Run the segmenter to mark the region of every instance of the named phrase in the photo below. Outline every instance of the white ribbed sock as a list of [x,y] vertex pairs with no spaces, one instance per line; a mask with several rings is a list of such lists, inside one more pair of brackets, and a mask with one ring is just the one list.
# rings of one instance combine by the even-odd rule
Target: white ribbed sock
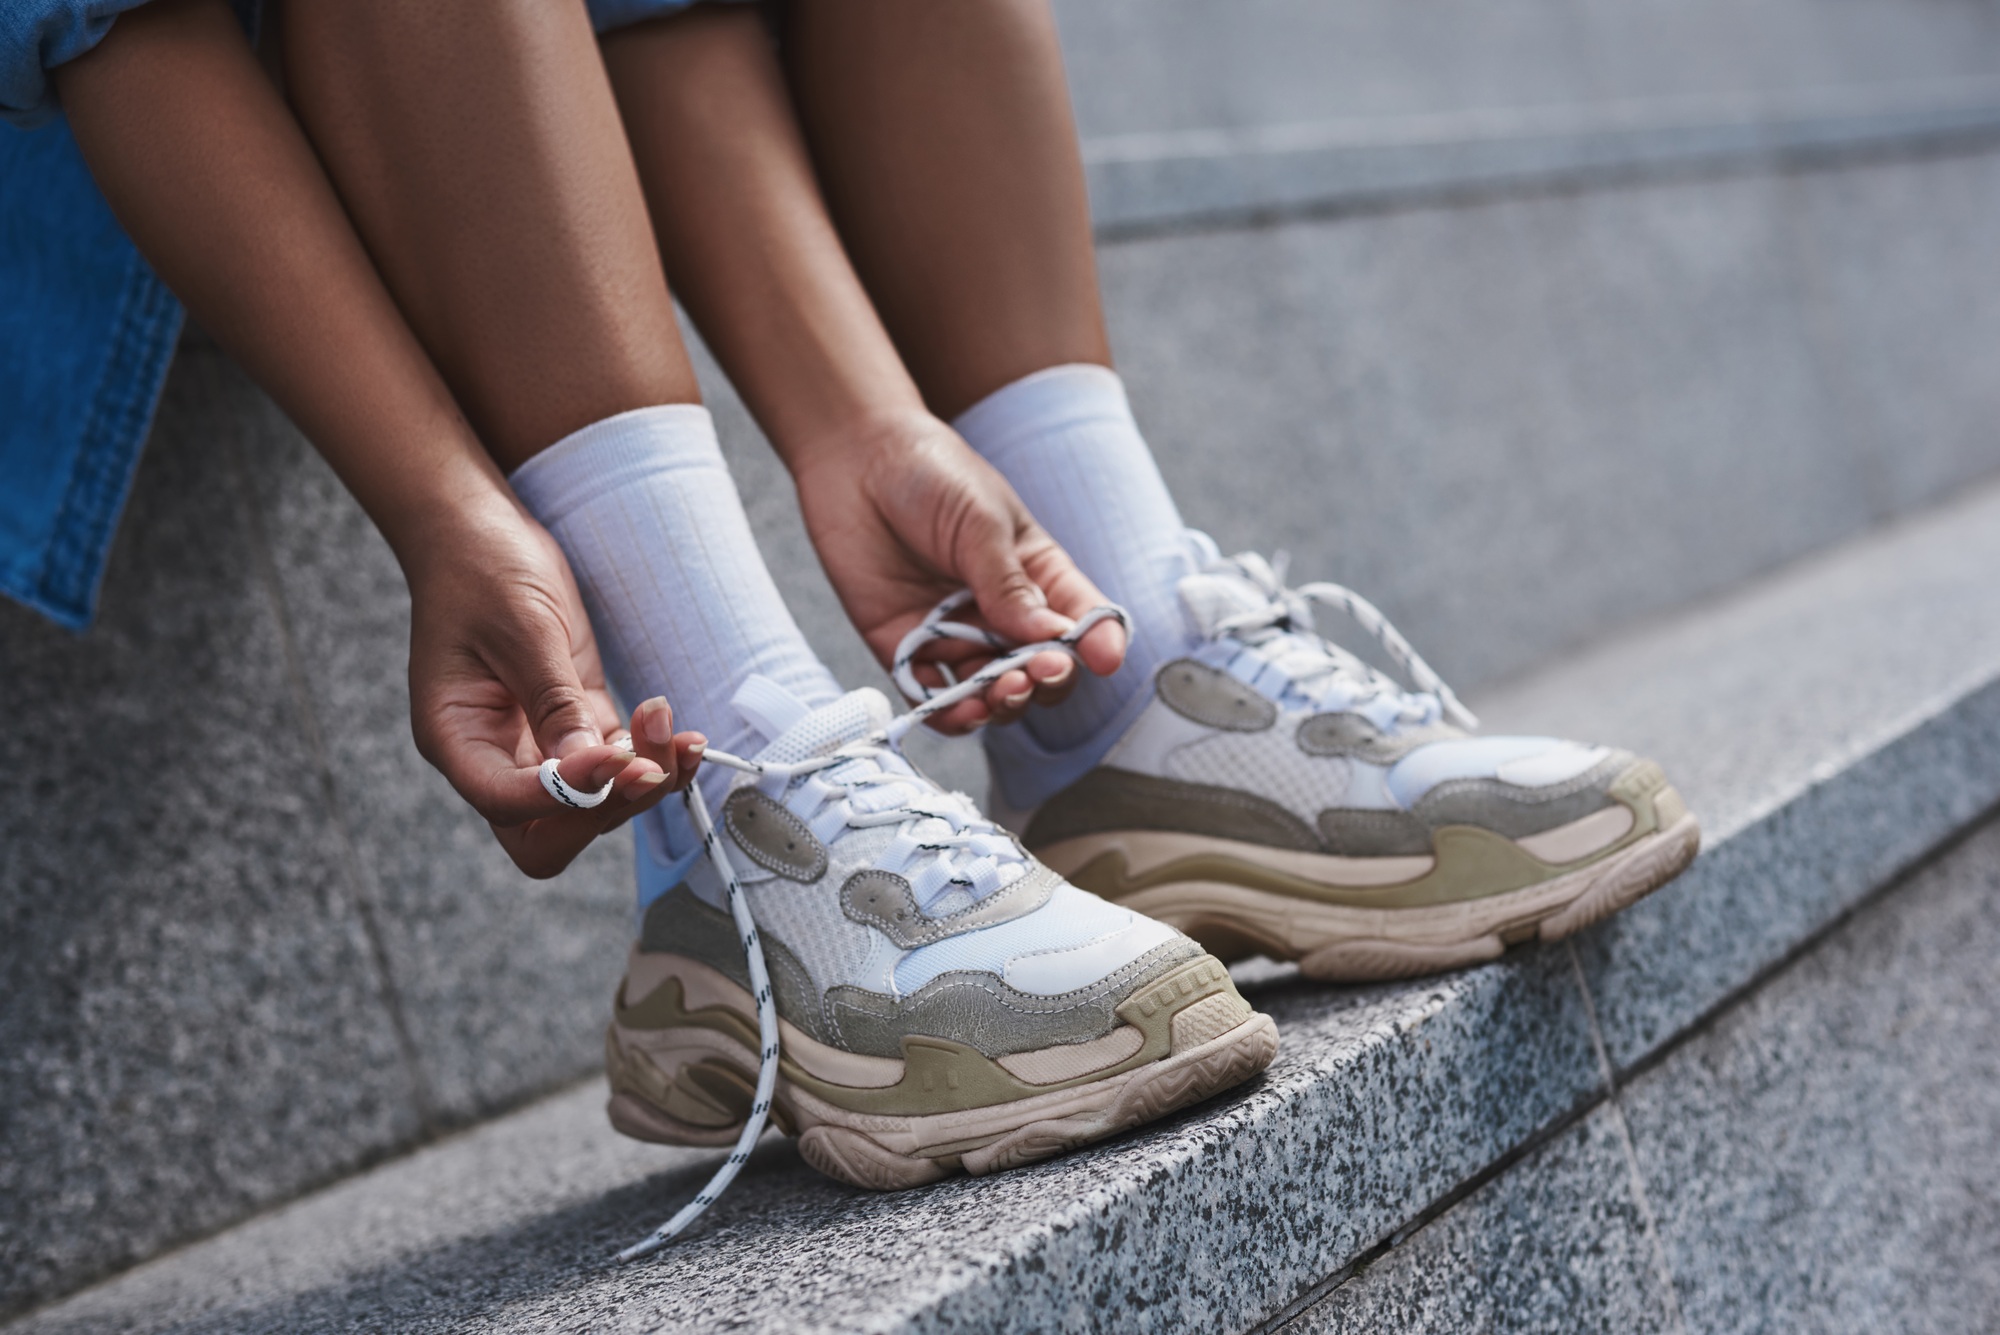
[[1124,667],[1109,680],[1085,676],[1067,702],[1053,710],[1033,710],[1022,728],[988,730],[986,741],[1010,803],[1032,806],[1091,767],[1129,723],[1157,666],[1187,651],[1194,641],[1176,593],[1178,580],[1196,568],[1181,516],[1131,413],[1122,382],[1113,370],[1081,363],[1042,370],[998,390],[962,414],[953,425],[971,446],[1003,473],[1033,514],[1095,583],[1132,614],[1132,641]]
[[[676,729],[702,730],[721,749],[748,755],[763,744],[750,721],[730,705],[731,698],[753,673],[769,678],[811,706],[839,698],[840,687],[803,637],[763,562],[719,447],[710,413],[698,405],[670,405],[630,411],[587,426],[541,452],[514,472],[509,481],[528,509],[550,530],[568,556],[588,609],[611,686],[627,709],[654,695],[664,695],[673,708]],[[703,770],[703,788],[713,804],[727,788],[730,771]]]

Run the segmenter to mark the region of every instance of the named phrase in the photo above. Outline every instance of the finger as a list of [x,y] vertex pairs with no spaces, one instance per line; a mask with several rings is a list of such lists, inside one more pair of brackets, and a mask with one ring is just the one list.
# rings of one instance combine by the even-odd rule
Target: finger
[[600,823],[600,833],[607,832],[618,827],[656,805],[674,792],[677,786],[668,774],[658,770],[651,771],[621,784],[621,793],[606,804],[606,815]]
[[926,724],[936,731],[948,736],[962,736],[977,730],[992,721],[992,711],[982,699],[968,699],[926,718]]
[[492,664],[499,679],[524,712],[542,756],[567,758],[577,750],[602,744],[602,735],[591,701],[578,676],[566,642],[546,633],[540,641],[515,646],[519,652]]
[[1128,648],[1129,638],[1125,629],[1119,622],[1107,619],[1092,627],[1077,644],[1078,653],[1087,668],[1096,676],[1110,676],[1122,666]]
[[1003,724],[1015,721],[1024,713],[1033,693],[1034,684],[1027,672],[1017,668],[1003,674],[985,689],[983,697],[992,715],[992,722]]
[[611,784],[640,758],[633,751],[608,744],[600,744],[573,751],[558,764],[557,772],[570,787],[582,793],[595,794]]
[[1077,678],[1075,659],[1069,655],[1051,651],[1036,656],[1027,666],[1028,675],[1034,681],[1033,704],[1044,707],[1060,704],[1073,691]]
[[680,786],[684,787],[695,780],[696,772],[703,760],[707,745],[707,738],[699,732],[687,732],[677,735],[675,741],[679,770]]
[[556,813],[515,824],[493,823],[495,836],[521,871],[540,880],[560,873],[592,841],[658,802],[670,791],[666,775],[652,761],[636,758],[609,781],[615,786],[611,797],[600,807],[576,811],[556,802]]
[[[1078,620],[1097,607],[1109,604],[1111,600],[1079,570],[1055,541],[1044,537],[1042,544],[1025,548],[1024,566],[1047,591],[1051,607],[1061,614]],[[1077,647],[1085,666],[1095,675],[1109,676],[1121,667],[1130,637],[1115,619],[1100,622],[1083,636]]]
[[664,697],[655,697],[642,703],[634,712],[632,720],[633,749],[640,755],[658,764],[672,786],[679,787],[679,752],[675,745],[672,709]]
[[[912,662],[911,671],[919,683],[935,693],[970,678],[994,660],[996,654],[990,647],[961,640],[938,640],[926,645]],[[948,667],[951,675],[948,680],[941,667]]]
[[[520,766],[510,755],[489,744],[446,739],[436,762],[440,770],[474,809],[491,824],[515,827],[536,819],[559,815],[574,810],[549,793],[540,780],[539,766]],[[601,743],[571,754],[558,768],[565,782],[579,791],[595,793],[638,761],[632,752]]]
[[1012,526],[998,522],[980,527],[968,535],[967,548],[960,553],[961,568],[983,616],[996,632],[1018,643],[1031,643],[1056,638],[1074,626],[1074,619],[1051,608],[1047,588],[1030,575],[1019,554]]
[[455,786],[480,815],[497,828],[520,828],[534,821],[572,814],[574,810],[550,794],[542,785],[538,767],[518,767],[508,764],[494,766],[468,783],[454,780]]
[[495,837],[523,873],[535,879],[547,879],[563,871],[600,831],[599,822],[582,820],[583,813],[567,811],[564,815],[546,818],[511,827],[494,826]]

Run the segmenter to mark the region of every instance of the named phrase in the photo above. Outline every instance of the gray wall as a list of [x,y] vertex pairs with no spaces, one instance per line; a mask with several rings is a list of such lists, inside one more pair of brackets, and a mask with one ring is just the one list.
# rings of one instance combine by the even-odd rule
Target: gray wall
[[[1989,3],[1409,4],[1262,0],[1233,7],[1093,0],[1060,9],[1107,244],[1103,273],[1121,368],[1188,516],[1230,546],[1289,547],[1299,576],[1341,578],[1373,596],[1447,675],[1476,689],[1638,617],[1709,593],[1936,498],[2000,465],[2000,226],[1998,6]],[[0,1311],[49,1295],[587,1071],[624,938],[629,852],[614,842],[547,885],[521,879],[409,745],[403,679],[407,602],[388,552],[292,429],[220,354],[196,339],[182,354],[115,553],[100,625],[78,638],[0,605],[0,672],[14,721],[0,745]],[[808,631],[850,682],[874,672],[819,577],[783,476],[724,387],[716,390],[726,445],[773,565]],[[948,778],[978,784],[976,751],[930,748]]]

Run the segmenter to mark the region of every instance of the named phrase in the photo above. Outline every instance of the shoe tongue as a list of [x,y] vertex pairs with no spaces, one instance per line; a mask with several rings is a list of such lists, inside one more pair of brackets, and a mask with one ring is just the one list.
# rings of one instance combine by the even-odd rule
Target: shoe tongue
[[766,762],[790,763],[821,755],[883,729],[894,715],[885,695],[872,688],[861,688],[816,709],[808,707],[780,685],[760,676],[752,676],[731,702],[769,741],[755,758]]
[[1220,570],[1210,570],[1186,576],[1178,582],[1178,592],[1184,608],[1199,633],[1204,636],[1213,635],[1218,624],[1226,618],[1269,606],[1271,596],[1251,580],[1237,573]]

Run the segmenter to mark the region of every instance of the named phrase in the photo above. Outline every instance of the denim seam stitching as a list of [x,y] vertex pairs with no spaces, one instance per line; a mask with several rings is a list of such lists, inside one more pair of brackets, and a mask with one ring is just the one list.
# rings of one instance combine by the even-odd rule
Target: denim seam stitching
[[92,400],[92,410],[80,439],[56,524],[30,587],[39,607],[78,629],[90,621],[117,521],[123,511],[172,358],[181,311],[178,303],[136,252],[130,260],[115,330]]

